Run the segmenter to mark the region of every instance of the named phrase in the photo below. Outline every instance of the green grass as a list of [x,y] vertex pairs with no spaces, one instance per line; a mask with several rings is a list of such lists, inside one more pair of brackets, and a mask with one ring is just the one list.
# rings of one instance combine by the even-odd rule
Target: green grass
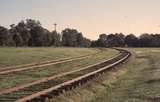
[[[40,79],[44,77],[47,77],[51,76],[65,72],[74,70],[90,65],[97,63],[97,62],[101,62],[103,60],[108,59],[116,55],[117,53],[118,55],[118,51],[110,49],[103,49],[103,52],[97,55],[95,55],[91,57],[81,60],[71,61],[73,62],[68,62],[61,64],[53,65],[45,67],[38,69],[34,69],[17,73],[13,73],[8,75],[0,75],[0,80],[1,84],[0,85],[0,89],[2,89],[16,86],[18,85],[27,83]],[[90,49],[93,50],[95,51],[95,49]],[[80,51],[81,55],[82,55],[82,54]],[[72,50],[74,50],[73,48]],[[86,53],[82,53],[84,54]]]
[[26,64],[34,62],[44,61],[49,60],[54,60],[70,57],[74,57],[79,56],[86,54],[94,53],[99,49],[80,48],[0,48],[0,68],[5,66],[9,66],[22,64]]
[[133,56],[130,59],[126,64],[119,67],[120,68],[109,72],[108,72],[101,77],[89,82],[85,85],[81,87],[75,89],[57,97],[53,97],[53,102],[160,102],[160,53],[160,49],[156,48],[149,48],[151,49],[145,48],[137,48],[133,49],[127,49],[132,52]]

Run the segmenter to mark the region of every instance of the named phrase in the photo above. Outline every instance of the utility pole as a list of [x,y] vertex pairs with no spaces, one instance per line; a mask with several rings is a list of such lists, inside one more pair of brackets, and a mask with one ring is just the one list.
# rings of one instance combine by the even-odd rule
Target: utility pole
[[54,29],[56,33],[57,30],[57,23],[54,23],[54,27],[56,27]]

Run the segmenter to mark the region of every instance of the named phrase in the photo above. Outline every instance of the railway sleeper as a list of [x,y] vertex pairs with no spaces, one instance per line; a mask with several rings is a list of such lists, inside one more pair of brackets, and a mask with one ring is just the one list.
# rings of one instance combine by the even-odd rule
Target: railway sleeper
[[40,97],[39,97],[32,99],[25,102],[45,102],[45,100],[44,100]]
[[72,89],[72,85],[70,83],[68,86],[67,84],[64,90],[67,91],[73,90]]
[[54,97],[53,94],[49,93],[48,94],[40,96],[41,97],[35,98],[34,99],[27,101],[30,102],[50,102],[50,100]]
[[59,95],[59,91],[58,90],[54,90],[48,94],[50,94],[50,95],[54,96],[58,96]]

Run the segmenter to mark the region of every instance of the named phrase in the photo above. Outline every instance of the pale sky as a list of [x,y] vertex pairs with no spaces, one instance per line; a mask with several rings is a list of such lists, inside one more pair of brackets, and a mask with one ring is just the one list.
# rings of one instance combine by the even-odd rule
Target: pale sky
[[139,34],[147,32],[150,33],[160,33],[160,0],[0,0],[0,25],[7,27],[9,27],[9,25],[13,23],[17,24],[20,20],[23,20],[27,18],[38,20],[42,23],[42,26],[50,30],[50,31],[54,29],[53,24],[56,22],[58,25],[58,30],[59,32],[66,27],[78,29],[79,31],[83,32],[84,36],[91,39],[96,39],[100,33],[113,33],[120,32],[128,34],[131,33]]

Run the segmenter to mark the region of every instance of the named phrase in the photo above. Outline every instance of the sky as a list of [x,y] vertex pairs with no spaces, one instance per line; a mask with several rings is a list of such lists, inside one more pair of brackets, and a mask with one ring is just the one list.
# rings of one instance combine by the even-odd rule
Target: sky
[[33,19],[38,20],[41,22],[42,26],[46,28],[51,31],[54,30],[54,25],[55,21],[58,25],[57,24],[57,29],[60,33],[63,29],[67,28],[71,28],[76,29],[81,32],[82,32],[85,37],[92,39],[97,39],[99,34],[106,33],[106,34],[113,33],[122,33],[120,32],[127,34],[133,33],[137,35],[137,36],[142,33],[160,33],[160,0],[0,0],[0,25],[7,27],[11,24],[16,24],[20,21],[29,18]]

